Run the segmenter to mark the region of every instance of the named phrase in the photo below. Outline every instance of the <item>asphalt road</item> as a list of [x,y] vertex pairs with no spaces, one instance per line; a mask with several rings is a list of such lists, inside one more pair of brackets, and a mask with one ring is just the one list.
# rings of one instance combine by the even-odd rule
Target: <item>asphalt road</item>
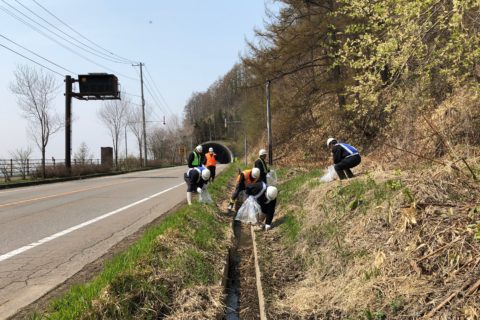
[[98,178],[82,180],[0,191],[0,319],[4,319],[12,315],[21,308],[33,302],[79,271],[87,264],[97,259],[107,252],[111,247],[146,224],[152,221],[185,199],[186,187],[183,180],[184,166]]

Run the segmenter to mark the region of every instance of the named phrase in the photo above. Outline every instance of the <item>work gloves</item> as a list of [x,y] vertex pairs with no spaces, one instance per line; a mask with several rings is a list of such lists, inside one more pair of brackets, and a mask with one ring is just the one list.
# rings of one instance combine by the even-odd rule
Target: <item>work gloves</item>
[[229,204],[227,208],[229,211],[233,210],[234,204],[234,200],[232,199],[230,199]]

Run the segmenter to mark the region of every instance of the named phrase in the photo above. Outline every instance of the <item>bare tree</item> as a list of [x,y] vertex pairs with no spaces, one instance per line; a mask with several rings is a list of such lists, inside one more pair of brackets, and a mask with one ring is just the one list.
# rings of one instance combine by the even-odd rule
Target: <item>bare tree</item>
[[90,151],[86,143],[84,142],[82,142],[78,150],[74,155],[74,158],[77,163],[82,165],[86,164],[88,160],[93,159],[93,155]]
[[10,173],[11,168],[7,160],[0,160],[0,172],[4,177],[4,181],[6,182],[11,181],[9,171]]
[[127,97],[122,100],[112,100],[104,102],[98,113],[99,118],[105,125],[109,131],[111,135],[115,158],[115,166],[118,167],[118,147],[122,137],[121,133],[122,133],[125,127],[127,122],[130,105],[130,101]]
[[[143,126],[142,111],[141,107],[132,107],[129,113],[128,118],[128,126],[129,128],[135,136],[138,144],[139,152],[140,163],[142,163],[143,155],[143,147],[142,149],[143,141]],[[151,109],[146,106],[146,116],[145,114],[146,119],[149,119],[151,114]]]
[[26,176],[29,170],[29,159],[31,155],[32,151],[32,148],[30,146],[25,149],[22,148],[18,149],[14,150],[16,151],[10,153],[11,156],[16,164],[17,169],[21,175],[22,179],[26,179]]
[[166,127],[161,127],[157,126],[149,135],[149,144],[155,159],[159,160],[167,164],[181,164],[183,155],[180,153],[185,144],[184,140],[185,136],[184,128],[180,123],[180,121],[177,116],[172,116],[168,121]]
[[42,156],[42,176],[45,177],[45,155],[47,146],[51,136],[63,127],[63,123],[61,119],[54,109],[52,103],[57,93],[59,87],[53,75],[34,68],[29,66],[18,66],[14,74],[15,80],[10,83],[10,89],[17,97],[17,102],[22,112],[23,117],[29,121],[29,132],[35,143],[40,149]]

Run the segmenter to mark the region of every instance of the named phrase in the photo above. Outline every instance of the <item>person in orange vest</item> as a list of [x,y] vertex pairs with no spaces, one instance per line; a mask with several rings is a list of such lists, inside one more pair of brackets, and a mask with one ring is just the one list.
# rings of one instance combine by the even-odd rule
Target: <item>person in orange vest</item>
[[211,146],[209,149],[209,152],[205,155],[206,159],[206,168],[210,170],[211,174],[210,178],[211,182],[213,182],[215,178],[216,166],[217,158],[216,160],[217,155],[214,152],[214,150]]
[[[229,203],[228,210],[232,210],[236,202],[238,208],[243,203],[244,197],[243,195],[246,188],[249,185],[257,182],[260,176],[260,171],[257,167],[249,170],[245,170],[238,175],[237,180],[235,191],[233,193]],[[243,193],[241,198],[239,197],[240,193]]]

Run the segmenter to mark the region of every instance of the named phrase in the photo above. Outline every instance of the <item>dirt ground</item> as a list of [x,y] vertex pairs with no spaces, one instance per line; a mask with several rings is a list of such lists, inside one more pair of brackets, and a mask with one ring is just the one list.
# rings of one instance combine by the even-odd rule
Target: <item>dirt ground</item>
[[[278,303],[287,297],[286,296],[283,289],[293,283],[300,282],[303,278],[301,265],[293,263],[289,253],[280,241],[282,236],[278,233],[278,224],[281,220],[274,221],[273,229],[267,232],[257,232],[256,238],[259,251],[260,268],[262,273],[262,284],[264,292],[267,318],[280,320],[289,319],[306,319],[291,314],[275,308],[270,307],[274,299]],[[316,319],[314,316],[307,319]]]

